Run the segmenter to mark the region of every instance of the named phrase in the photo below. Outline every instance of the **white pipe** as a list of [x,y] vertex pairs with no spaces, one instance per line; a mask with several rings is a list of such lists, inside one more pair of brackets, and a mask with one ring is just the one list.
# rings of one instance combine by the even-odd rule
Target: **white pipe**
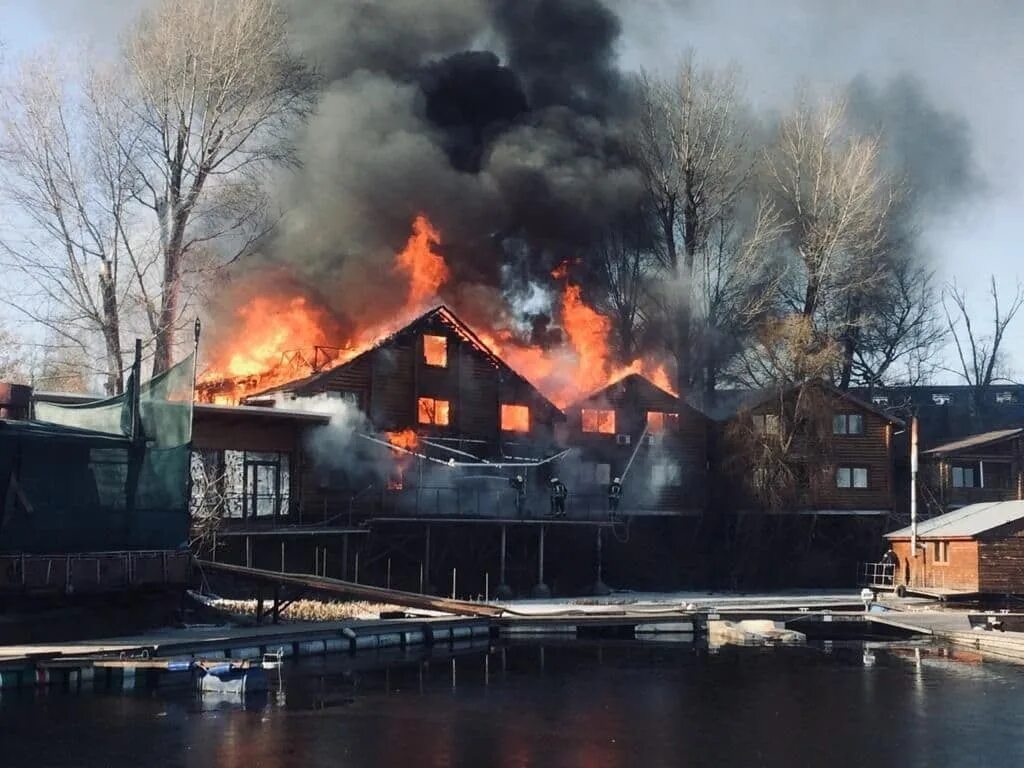
[[916,560],[917,554],[917,508],[916,485],[918,469],[918,419],[914,415],[911,419],[910,452],[911,470],[910,497],[911,537],[911,557]]

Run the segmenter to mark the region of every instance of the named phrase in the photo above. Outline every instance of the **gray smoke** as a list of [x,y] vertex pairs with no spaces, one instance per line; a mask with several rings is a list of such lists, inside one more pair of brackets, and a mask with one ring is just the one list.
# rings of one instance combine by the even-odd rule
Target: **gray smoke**
[[[606,0],[288,0],[295,44],[322,73],[325,88],[319,107],[299,138],[301,169],[282,175],[275,191],[287,216],[263,257],[278,268],[265,273],[243,264],[244,277],[270,275],[273,286],[291,288],[282,271],[302,290],[313,290],[331,308],[343,328],[391,318],[405,296],[391,271],[394,255],[406,243],[414,216],[424,212],[443,234],[443,252],[454,276],[441,295],[472,323],[514,326],[527,336],[552,340],[544,311],[523,317],[524,300],[563,259],[585,256],[605,224],[635,212],[642,182],[625,148],[631,108],[630,75],[619,59],[624,22],[635,40],[644,38],[636,18],[671,18],[684,32],[678,47],[659,52],[667,69],[680,49],[693,42],[701,59],[720,65],[705,50],[707,33],[726,24],[720,13],[691,3],[612,4]],[[951,110],[940,108],[919,80],[899,73],[866,70],[851,81],[831,59],[825,72],[848,96],[853,128],[884,133],[888,163],[905,178],[913,200],[901,208],[907,232],[916,231],[922,219],[942,213],[982,186],[967,122]],[[768,135],[768,125],[807,73],[795,56],[791,72],[774,80],[780,99],[756,104],[752,133]],[[781,65],[777,56],[765,60],[777,73]],[[812,28],[818,17],[805,10]],[[756,70],[761,63],[740,61]]]
[[290,212],[266,257],[287,270],[299,284],[316,286],[343,323],[386,318],[404,298],[386,272],[409,236],[411,219],[423,212],[442,233],[444,255],[454,276],[444,296],[471,319],[506,313],[503,297],[585,249],[604,218],[629,205],[640,193],[639,176],[630,165],[622,141],[627,101],[614,52],[620,29],[617,17],[600,0],[460,0],[387,2],[291,0],[295,42],[324,75],[326,93],[300,139],[301,172],[283,178],[278,190],[281,206]]

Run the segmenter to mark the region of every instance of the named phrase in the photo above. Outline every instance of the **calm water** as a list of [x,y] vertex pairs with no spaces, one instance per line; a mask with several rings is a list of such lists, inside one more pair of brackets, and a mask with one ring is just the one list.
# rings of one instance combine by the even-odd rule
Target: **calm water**
[[330,658],[287,663],[279,688],[266,696],[241,703],[178,692],[5,693],[0,701],[0,767],[47,766],[216,766],[223,768],[334,766],[470,766],[475,767],[564,766],[1019,766],[1024,764],[1024,668],[988,662],[965,652],[953,658],[911,648],[866,651],[861,646],[809,649],[731,648],[712,654],[685,645],[603,644],[468,648],[456,656]]

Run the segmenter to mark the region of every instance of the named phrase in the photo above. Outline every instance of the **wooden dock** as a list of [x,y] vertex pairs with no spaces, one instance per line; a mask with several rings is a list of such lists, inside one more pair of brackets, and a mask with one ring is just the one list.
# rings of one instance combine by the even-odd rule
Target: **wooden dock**
[[108,684],[135,687],[143,681],[150,686],[178,683],[189,676],[189,662],[199,659],[257,660],[269,653],[287,658],[394,648],[451,646],[460,642],[489,641],[493,627],[490,618],[446,616],[381,620],[354,620],[343,622],[311,622],[253,627],[221,627],[168,630],[138,636],[48,644],[36,644],[0,647],[0,688],[45,685],[75,686],[101,677]]

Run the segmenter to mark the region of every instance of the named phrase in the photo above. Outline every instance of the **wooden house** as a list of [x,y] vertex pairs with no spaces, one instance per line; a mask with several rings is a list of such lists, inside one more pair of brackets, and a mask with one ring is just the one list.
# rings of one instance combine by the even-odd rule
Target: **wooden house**
[[894,432],[903,429],[903,423],[880,408],[853,397],[823,381],[814,381],[749,400],[718,428],[714,461],[719,469],[717,488],[720,504],[734,510],[885,516],[892,510],[894,494],[892,441]]
[[928,494],[925,502],[945,511],[976,503],[1024,499],[1024,444],[1024,428],[1011,428],[977,434],[942,444],[921,452],[921,467]]
[[623,477],[623,496],[619,508],[626,514],[684,514],[702,511],[705,507],[707,484],[707,418],[672,394],[658,387],[639,374],[630,374],[568,407],[563,443],[575,449],[575,461],[565,462],[563,480],[572,488],[575,503],[595,512],[607,511],[607,489],[613,477]]
[[[561,411],[486,346],[480,338],[444,305],[431,310],[351,360],[335,367],[246,398],[248,404],[306,408],[312,402],[346,404],[365,418],[365,431],[402,445],[412,453],[391,452],[381,444],[352,446],[325,471],[316,471],[303,479],[307,504],[333,508],[355,504],[368,515],[491,515],[516,504],[507,482],[518,464],[537,464],[554,452],[555,426],[565,419]],[[550,467],[523,466],[532,494],[541,494]],[[388,476],[378,476],[384,466]]]
[[967,594],[1024,594],[1024,501],[1015,500],[972,504],[917,524],[917,557],[911,557],[911,530],[909,526],[885,535],[896,555],[895,585],[908,590],[940,595]]

